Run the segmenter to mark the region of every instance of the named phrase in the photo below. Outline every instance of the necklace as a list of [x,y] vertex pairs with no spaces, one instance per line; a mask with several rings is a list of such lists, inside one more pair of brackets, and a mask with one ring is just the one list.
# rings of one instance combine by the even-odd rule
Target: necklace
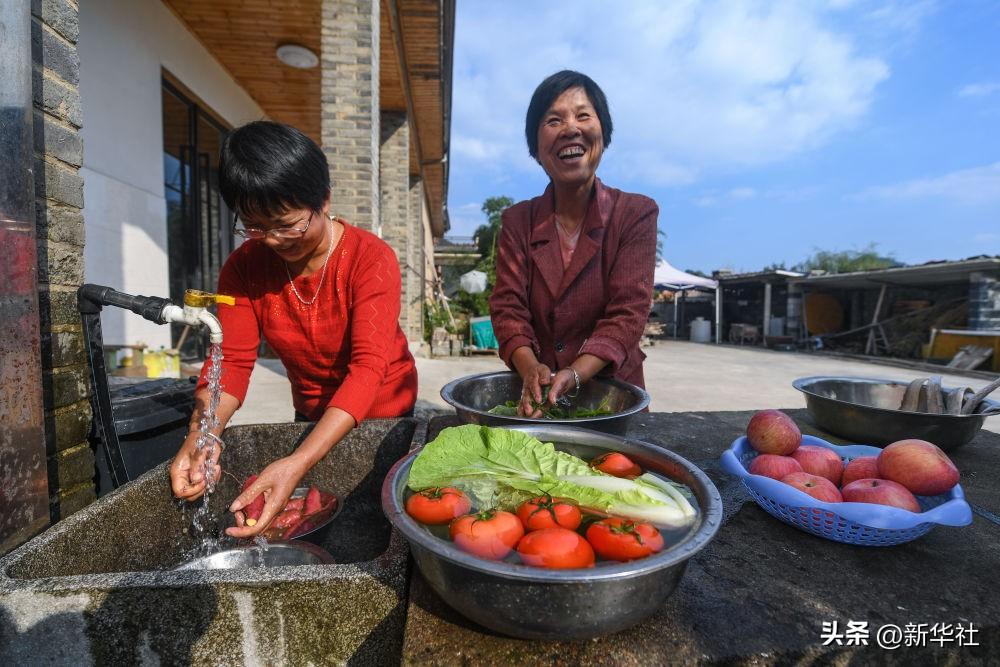
[[572,255],[582,230],[582,223],[573,234],[569,233],[563,225],[558,214],[556,217],[556,224],[560,233],[559,238],[560,244],[568,255]]
[[[283,262],[288,280],[294,295],[302,305],[311,306],[317,299],[321,291],[327,268],[330,257],[335,244],[333,237],[333,232],[331,229],[331,237],[329,246],[325,260],[321,271],[321,275],[314,294],[313,298],[307,301],[301,295],[294,284],[287,262]],[[331,224],[335,217],[331,216]]]

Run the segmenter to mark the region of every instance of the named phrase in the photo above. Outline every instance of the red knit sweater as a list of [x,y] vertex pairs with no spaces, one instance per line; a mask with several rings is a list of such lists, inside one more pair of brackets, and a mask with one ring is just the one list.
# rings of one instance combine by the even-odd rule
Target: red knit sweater
[[[328,407],[338,407],[350,413],[358,424],[366,417],[397,417],[413,409],[417,392],[417,377],[414,361],[399,323],[401,280],[398,261],[392,249],[375,235],[345,223],[345,232],[331,255],[320,293],[310,307],[300,303],[291,289],[282,260],[259,240],[247,240],[229,256],[220,274],[218,293],[236,297],[235,306],[218,305],[218,315],[223,331],[223,391],[244,400],[262,335],[282,360],[291,383],[294,409],[317,421]],[[314,296],[322,271],[307,276],[294,278],[296,288],[305,300]],[[206,386],[207,362],[198,386]]]

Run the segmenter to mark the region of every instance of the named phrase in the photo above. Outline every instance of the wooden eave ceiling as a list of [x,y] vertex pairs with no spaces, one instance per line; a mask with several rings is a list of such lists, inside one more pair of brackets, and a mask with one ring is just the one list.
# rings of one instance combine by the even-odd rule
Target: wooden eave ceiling
[[[278,44],[295,43],[321,54],[321,0],[163,0],[186,26],[272,119],[295,126],[319,143],[321,139],[320,100],[321,68],[301,70],[283,65],[274,55]],[[449,128],[445,113],[450,103],[450,62],[445,62],[445,49],[451,51],[449,28],[454,10],[453,0],[381,0],[379,79],[380,110],[387,111],[410,111],[410,174],[422,176],[434,236],[444,235],[444,206],[447,184],[446,154]]]

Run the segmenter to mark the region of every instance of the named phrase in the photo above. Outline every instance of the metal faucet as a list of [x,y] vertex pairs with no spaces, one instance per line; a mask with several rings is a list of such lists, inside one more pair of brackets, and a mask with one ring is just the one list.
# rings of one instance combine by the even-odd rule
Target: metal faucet
[[221,343],[223,336],[221,326],[216,316],[207,310],[207,306],[217,303],[226,303],[234,306],[235,300],[231,297],[189,289],[185,291],[183,308],[172,304],[167,305],[161,313],[161,317],[167,322],[180,323],[194,326],[203,325],[209,330],[210,342],[214,344]]
[[91,399],[97,436],[102,441],[113,486],[118,487],[133,478],[121,450],[114,421],[105,359],[100,315],[103,306],[114,306],[129,310],[158,325],[173,322],[207,327],[212,344],[222,343],[222,330],[218,319],[206,309],[213,303],[235,304],[235,298],[193,290],[185,291],[183,308],[164,298],[125,294],[105,286],[86,284],[78,289],[78,309],[81,314],[85,344],[90,364],[93,394]]
[[187,289],[184,296],[184,306],[180,307],[161,297],[135,296],[120,292],[108,287],[86,283],[78,291],[80,313],[99,313],[103,305],[122,307],[158,324],[178,323],[196,326],[204,326],[209,330],[210,343],[217,344],[222,342],[223,334],[219,320],[206,308],[215,303],[235,304],[234,297]]

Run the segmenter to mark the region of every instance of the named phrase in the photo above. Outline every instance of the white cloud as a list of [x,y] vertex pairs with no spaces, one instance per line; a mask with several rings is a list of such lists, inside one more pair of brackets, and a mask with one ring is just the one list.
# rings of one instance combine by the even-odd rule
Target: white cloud
[[989,165],[957,171],[939,176],[913,180],[896,184],[869,188],[853,198],[861,200],[882,199],[890,200],[947,199],[962,204],[970,205],[1000,203],[1000,161]]
[[957,94],[961,97],[981,97],[990,95],[994,93],[1000,92],[1000,82],[980,82],[966,85],[959,89]]
[[976,234],[973,238],[973,240],[978,243],[987,243],[1000,242],[1000,234],[991,232],[987,232]]
[[568,67],[591,75],[607,92],[615,124],[614,137],[601,170],[607,180],[657,185],[688,185],[709,173],[777,162],[817,147],[856,125],[869,109],[877,86],[889,76],[889,66],[878,57],[860,52],[857,39],[826,24],[828,12],[851,3],[833,1],[830,6],[802,2],[739,3],[680,0],[669,2],[630,2],[613,11],[606,3],[581,0],[571,6],[526,2],[459,4],[454,84],[453,149],[489,170],[537,171],[539,167],[525,155],[524,114],[533,89],[547,74]]

